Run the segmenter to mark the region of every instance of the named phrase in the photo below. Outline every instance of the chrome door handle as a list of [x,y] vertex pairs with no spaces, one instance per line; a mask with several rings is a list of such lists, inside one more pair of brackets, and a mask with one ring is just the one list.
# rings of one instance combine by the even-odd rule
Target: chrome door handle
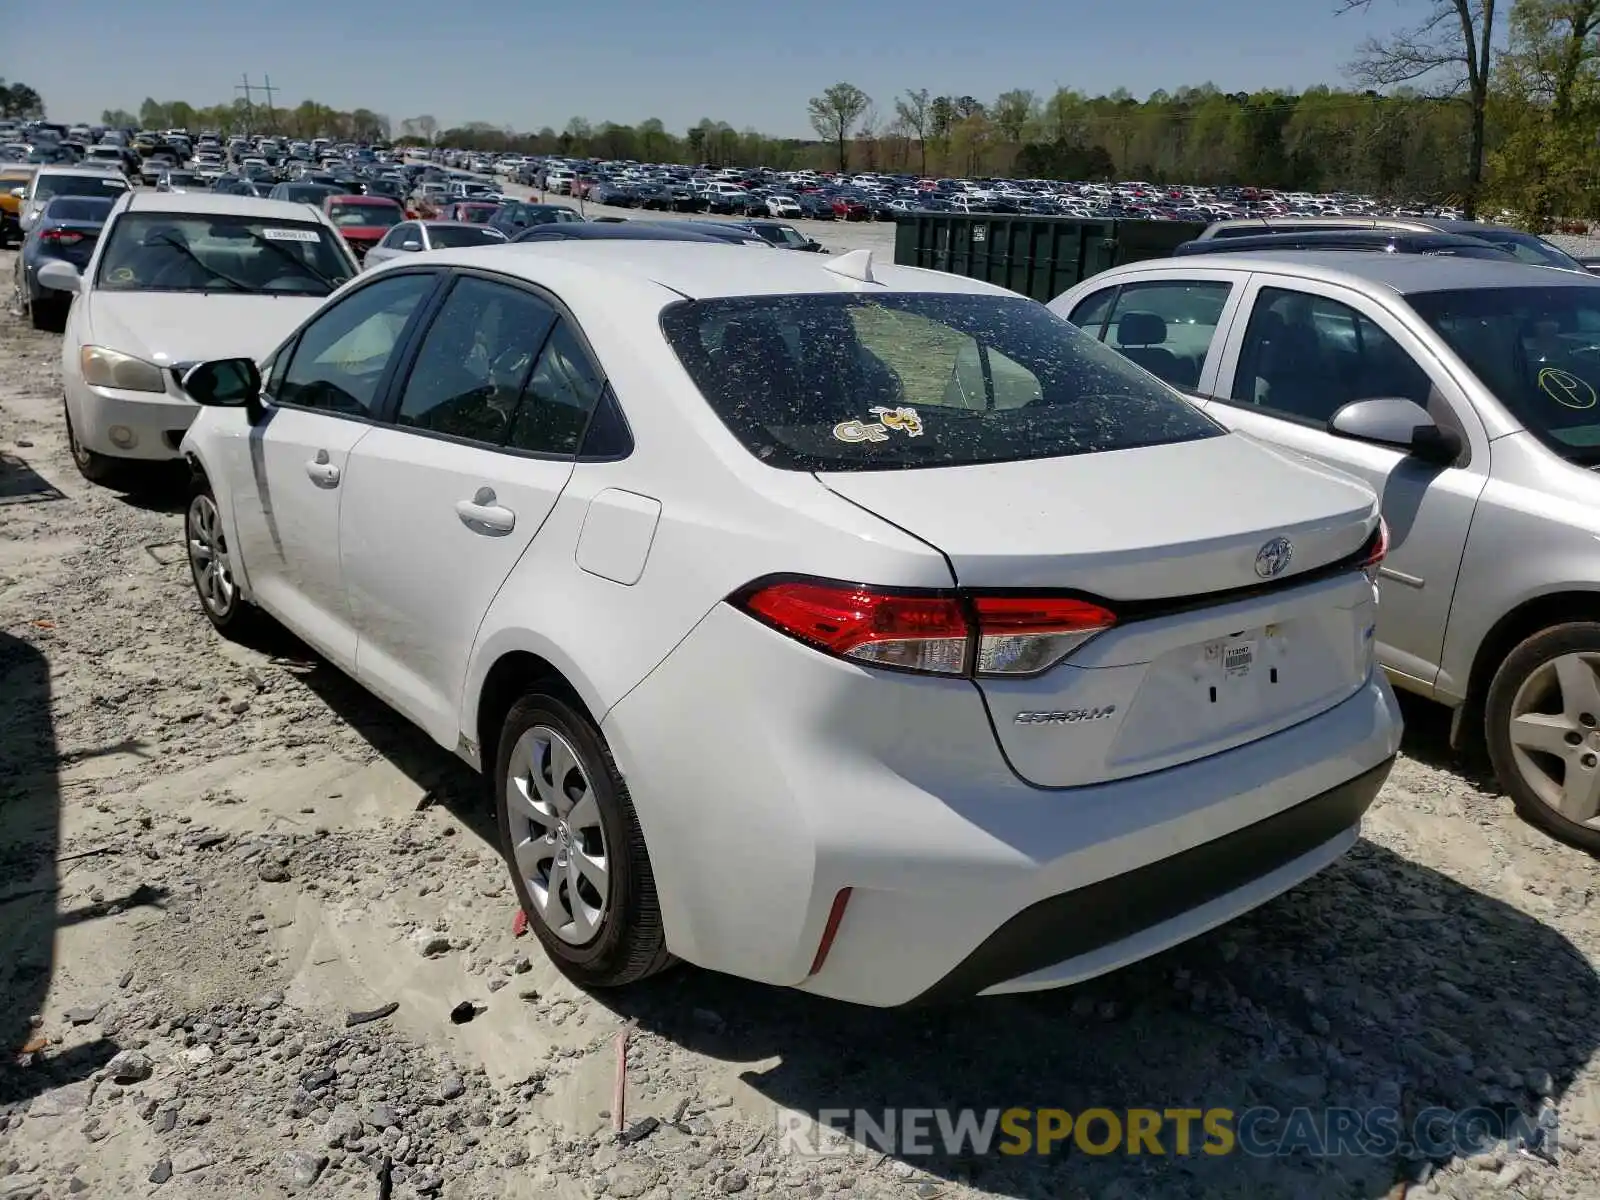
[[454,506],[458,516],[466,526],[474,532],[490,536],[500,536],[511,532],[515,528],[516,518],[514,511],[498,504],[493,489],[485,487],[479,489],[472,500],[459,502]]

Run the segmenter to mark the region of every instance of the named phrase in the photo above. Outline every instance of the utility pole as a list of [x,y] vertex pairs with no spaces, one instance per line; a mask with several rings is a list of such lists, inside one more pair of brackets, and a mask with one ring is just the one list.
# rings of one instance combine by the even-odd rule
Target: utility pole
[[[253,98],[254,90],[250,84],[247,73],[242,76],[242,83],[235,86],[235,90],[243,92],[246,105],[246,116],[247,124],[253,126],[254,122],[253,107]],[[255,132],[251,128],[248,132]]]
[[266,75],[264,85],[259,89],[266,94],[266,100],[267,124],[270,132],[276,132],[273,96],[278,89],[274,88],[270,81],[270,75]]

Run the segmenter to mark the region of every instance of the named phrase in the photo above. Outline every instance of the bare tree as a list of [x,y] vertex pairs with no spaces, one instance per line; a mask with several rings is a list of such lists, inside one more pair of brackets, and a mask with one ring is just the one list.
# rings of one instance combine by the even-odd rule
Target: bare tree
[[[1470,109],[1466,210],[1469,216],[1474,214],[1483,179],[1486,115],[1488,107],[1492,41],[1496,16],[1496,0],[1426,0],[1426,15],[1420,22],[1385,39],[1372,38],[1363,43],[1348,70],[1353,78],[1374,88],[1391,87],[1408,82],[1433,86],[1440,97],[1463,98]],[[1337,12],[1370,11],[1374,0],[1341,0]]]
[[836,143],[840,172],[848,170],[847,142],[857,121],[866,111],[871,103],[870,99],[861,89],[850,83],[842,82],[828,87],[821,96],[808,100],[808,113],[811,124],[821,138]]
[[894,101],[897,118],[909,133],[917,139],[920,153],[920,175],[927,176],[927,140],[929,133],[931,100],[928,89],[924,88],[913,91],[908,89],[903,98],[898,98]]

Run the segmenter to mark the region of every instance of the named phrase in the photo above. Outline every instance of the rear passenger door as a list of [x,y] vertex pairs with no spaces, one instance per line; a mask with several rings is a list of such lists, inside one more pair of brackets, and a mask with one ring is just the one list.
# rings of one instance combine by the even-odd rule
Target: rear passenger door
[[1114,283],[1081,299],[1067,316],[1071,322],[1171,384],[1188,392],[1210,393],[1219,366],[1224,338],[1237,310],[1244,276],[1224,272],[1197,270],[1180,276],[1163,274],[1158,277]]
[[[1392,542],[1381,572],[1382,590],[1378,636],[1380,658],[1386,667],[1426,691],[1439,682],[1458,689],[1467,682],[1437,680],[1445,628],[1473,511],[1488,478],[1488,438],[1465,395],[1424,346],[1384,306],[1348,289],[1301,278],[1254,275],[1245,298],[1249,308],[1235,323],[1208,414],[1231,427],[1315,458],[1368,482],[1378,493]],[[1400,450],[1331,434],[1327,422],[1347,402],[1397,396],[1422,404],[1440,425],[1458,430],[1466,446],[1457,462],[1446,467],[1421,461]]]
[[356,675],[363,683],[450,748],[456,743],[459,698],[470,651],[483,616],[509,573],[541,527],[566,484],[604,382],[577,330],[552,297],[496,276],[462,271],[453,279],[403,361],[384,419],[353,452],[339,526],[346,589],[357,634]]

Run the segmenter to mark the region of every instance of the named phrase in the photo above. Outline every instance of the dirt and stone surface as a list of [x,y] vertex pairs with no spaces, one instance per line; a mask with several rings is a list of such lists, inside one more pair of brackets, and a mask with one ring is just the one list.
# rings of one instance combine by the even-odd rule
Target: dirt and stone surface
[[[1600,1197],[1600,885],[1594,860],[1532,831],[1474,769],[1447,755],[1440,714],[1416,705],[1403,756],[1352,855],[1322,876],[1234,924],[1123,973],[1065,992],[915,1011],[869,1012],[682,968],[624,995],[589,997],[566,983],[513,927],[514,905],[476,777],[292,639],[247,649],[216,638],[194,603],[181,544],[182,482],[127,496],[86,484],[69,462],[60,413],[59,340],[0,317],[0,1126],[0,1200],[70,1197],[709,1197],[730,1194],[932,1200],[937,1197]],[[887,1107],[1095,1107],[1341,1109],[1511,1106],[1556,1132],[1543,1146],[1492,1140],[1454,1155],[1123,1156],[800,1155],[778,1137],[775,1113]],[[613,1093],[620,1033],[627,1033],[627,1086],[619,1139]]]

